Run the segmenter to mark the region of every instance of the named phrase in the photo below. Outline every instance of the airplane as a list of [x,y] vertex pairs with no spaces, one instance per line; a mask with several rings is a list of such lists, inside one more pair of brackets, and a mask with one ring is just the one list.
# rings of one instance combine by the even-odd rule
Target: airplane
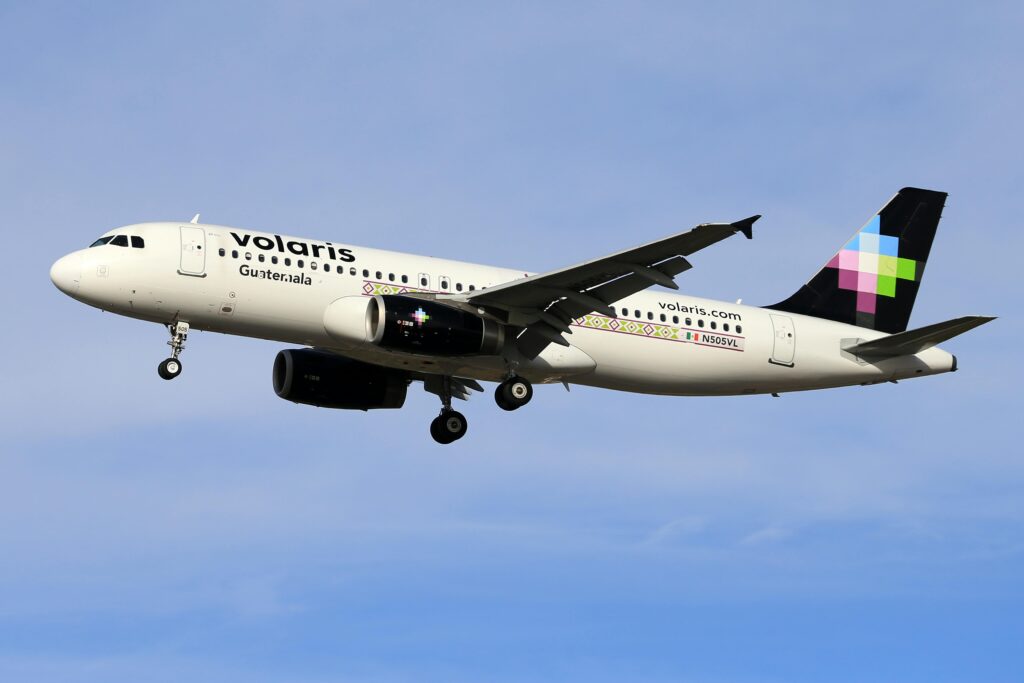
[[469,422],[451,403],[483,389],[480,381],[497,382],[495,402],[509,412],[529,404],[536,384],[582,385],[639,393],[678,396],[769,394],[888,382],[957,371],[957,358],[936,345],[995,318],[971,315],[914,329],[907,328],[947,193],[904,187],[805,284],[780,303],[759,307],[679,295],[675,278],[691,268],[690,255],[738,233],[750,240],[757,215],[731,223],[711,223],[603,257],[541,274],[202,223],[198,214],[189,222],[148,222],[110,230],[90,245],[56,260],[49,275],[60,292],[101,310],[163,325],[169,330],[171,353],[157,368],[160,378],[171,380],[182,374],[181,354],[190,330],[203,330],[299,345],[277,353],[272,370],[273,387],[279,398],[329,409],[401,409],[412,381],[441,398],[442,409],[429,425],[432,438],[445,445],[464,437]]

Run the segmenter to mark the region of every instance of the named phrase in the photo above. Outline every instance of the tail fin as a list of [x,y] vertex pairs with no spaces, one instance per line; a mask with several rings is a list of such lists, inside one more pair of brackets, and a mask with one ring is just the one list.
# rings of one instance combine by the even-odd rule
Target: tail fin
[[766,308],[827,319],[890,333],[906,330],[947,194],[942,192],[905,187],[897,193],[812,279],[789,298]]

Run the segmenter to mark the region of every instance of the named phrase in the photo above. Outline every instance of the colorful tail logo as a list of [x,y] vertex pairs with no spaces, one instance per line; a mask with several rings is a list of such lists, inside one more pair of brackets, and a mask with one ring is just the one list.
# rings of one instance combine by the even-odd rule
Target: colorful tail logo
[[882,296],[892,298],[896,297],[897,280],[916,281],[917,260],[899,257],[899,238],[893,236],[880,234],[881,217],[877,214],[858,234],[853,237],[834,258],[827,263],[826,268],[838,269],[838,285],[840,289],[856,292],[856,312],[875,315],[877,310],[877,297]]

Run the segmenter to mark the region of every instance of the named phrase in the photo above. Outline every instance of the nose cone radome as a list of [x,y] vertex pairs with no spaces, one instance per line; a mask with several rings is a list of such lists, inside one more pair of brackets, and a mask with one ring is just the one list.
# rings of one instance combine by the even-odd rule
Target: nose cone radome
[[68,295],[73,296],[77,293],[81,279],[81,255],[77,253],[72,253],[57,260],[52,266],[50,272],[50,277],[55,286],[61,291]]

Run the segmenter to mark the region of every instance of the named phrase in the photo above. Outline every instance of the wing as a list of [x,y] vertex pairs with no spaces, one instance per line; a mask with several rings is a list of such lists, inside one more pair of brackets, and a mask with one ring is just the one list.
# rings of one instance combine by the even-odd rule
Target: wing
[[616,313],[611,304],[656,284],[678,290],[673,277],[691,268],[686,256],[737,233],[752,238],[752,224],[761,217],[756,215],[738,222],[701,224],[689,231],[573,266],[505,283],[468,294],[439,296],[437,300],[447,300],[483,308],[510,325],[524,328],[515,343],[526,357],[534,358],[550,343],[569,345],[562,335],[571,333],[570,322],[593,311],[616,318]]

